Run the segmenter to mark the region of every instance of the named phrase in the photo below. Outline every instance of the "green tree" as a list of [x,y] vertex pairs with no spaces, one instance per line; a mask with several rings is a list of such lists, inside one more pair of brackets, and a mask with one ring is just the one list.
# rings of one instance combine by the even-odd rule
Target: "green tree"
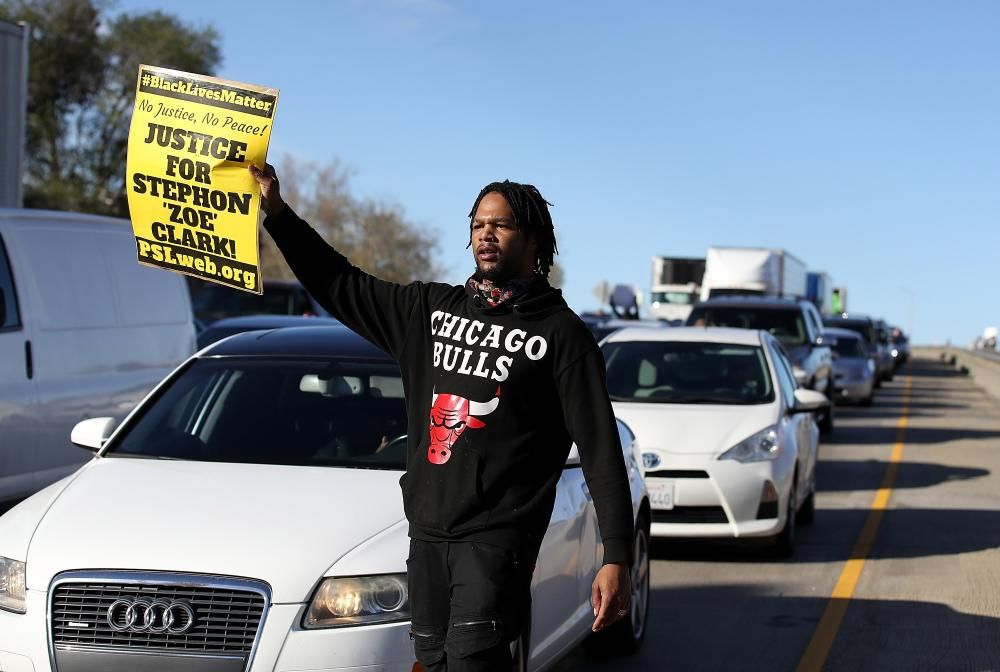
[[[283,197],[295,211],[354,264],[381,279],[399,283],[438,279],[441,272],[434,261],[437,250],[436,231],[408,220],[402,207],[397,204],[353,196],[350,191],[351,171],[336,159],[325,165],[286,157],[277,166]],[[294,277],[267,233],[260,231],[262,276],[266,278],[290,278]]]
[[0,0],[0,18],[10,21],[24,21],[30,24],[26,181],[25,186],[25,206],[124,216],[129,215],[124,184],[127,139],[139,63],[144,63],[212,75],[221,62],[218,33],[211,27],[191,27],[173,16],[157,11],[109,16],[107,3],[91,0]]

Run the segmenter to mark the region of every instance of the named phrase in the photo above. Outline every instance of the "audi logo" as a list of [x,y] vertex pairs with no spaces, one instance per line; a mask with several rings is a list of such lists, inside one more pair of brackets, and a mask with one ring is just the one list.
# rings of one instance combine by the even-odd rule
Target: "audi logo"
[[107,609],[107,621],[112,630],[120,632],[181,635],[191,630],[195,623],[195,612],[187,602],[140,598],[136,599],[118,599]]

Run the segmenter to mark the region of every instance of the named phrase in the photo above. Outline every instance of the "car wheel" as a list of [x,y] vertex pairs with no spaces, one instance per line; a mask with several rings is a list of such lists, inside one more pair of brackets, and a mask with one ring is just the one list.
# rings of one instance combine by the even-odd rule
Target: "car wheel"
[[815,484],[815,471],[811,480],[809,493],[798,511],[796,519],[796,524],[809,526],[814,522],[815,516],[815,495],[816,491]]
[[587,645],[603,653],[622,655],[629,655],[638,651],[645,637],[649,603],[650,568],[649,551],[649,524],[640,518],[636,526],[631,574],[632,590],[628,615],[609,628],[588,638]]
[[785,558],[789,558],[794,554],[795,538],[795,531],[797,516],[797,508],[795,504],[796,496],[796,488],[794,480],[797,480],[797,474],[793,478],[793,483],[789,494],[787,512],[785,525],[779,534],[774,537],[771,546],[771,551],[776,557]]
[[861,400],[860,405],[866,407],[872,407],[874,400],[874,394],[869,394],[868,396]]

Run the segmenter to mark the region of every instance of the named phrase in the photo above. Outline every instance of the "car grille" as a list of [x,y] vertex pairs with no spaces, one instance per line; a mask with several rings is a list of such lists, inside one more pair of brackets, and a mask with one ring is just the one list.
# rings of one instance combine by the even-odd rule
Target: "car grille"
[[[134,574],[121,572],[102,576],[74,574],[59,575],[54,583],[50,599],[52,643],[57,647],[69,646],[131,651],[149,650],[190,655],[205,654],[233,654],[247,656],[252,652],[269,599],[269,589],[262,582],[216,577],[163,574]],[[137,627],[121,629],[126,625],[123,610],[119,608],[115,620],[120,631],[116,631],[109,622],[109,609],[119,600],[130,602],[138,599],[157,600],[167,603],[183,603],[189,606],[195,615],[194,621],[185,633],[150,632],[142,627],[142,618],[137,619]],[[184,625],[186,618],[177,622]]]
[[681,524],[714,523],[727,523],[728,519],[723,508],[719,506],[676,506],[672,509],[666,510],[652,509],[652,523],[677,523]]

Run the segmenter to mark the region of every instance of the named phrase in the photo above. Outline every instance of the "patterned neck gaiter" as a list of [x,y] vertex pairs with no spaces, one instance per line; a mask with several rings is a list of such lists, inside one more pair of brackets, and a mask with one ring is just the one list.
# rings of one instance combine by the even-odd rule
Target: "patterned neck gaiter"
[[466,287],[471,294],[478,295],[484,300],[489,307],[495,308],[515,298],[522,296],[537,280],[536,278],[514,279],[502,284],[497,284],[489,280],[478,280],[473,276],[467,280]]

